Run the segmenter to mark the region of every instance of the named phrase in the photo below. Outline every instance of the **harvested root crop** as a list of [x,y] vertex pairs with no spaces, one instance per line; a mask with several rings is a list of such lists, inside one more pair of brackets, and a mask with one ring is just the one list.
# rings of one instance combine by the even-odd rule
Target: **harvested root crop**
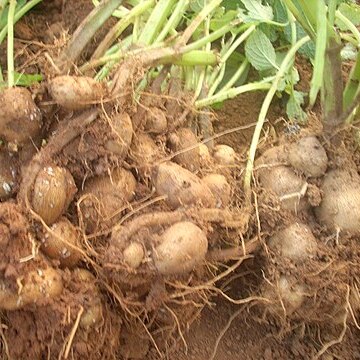
[[27,89],[19,87],[13,87],[0,91],[0,138],[10,143],[21,144],[30,139],[35,138],[40,134],[42,123],[42,116],[40,111],[34,101],[31,94]]
[[67,169],[50,165],[40,170],[37,176],[33,187],[31,203],[34,211],[44,220],[47,225],[50,225],[56,221],[67,209],[73,199],[77,189],[70,173]]
[[321,189],[323,193],[323,198],[321,204],[316,210],[316,214],[319,221],[333,231],[349,231],[350,233],[357,234],[360,232],[360,178],[358,174],[355,170],[339,169],[332,170],[325,175]]
[[19,283],[21,286],[15,291],[8,288],[5,283],[1,283],[0,300],[0,309],[5,310],[17,310],[29,304],[34,304],[44,299],[57,297],[63,292],[63,282],[62,280],[61,273],[50,267],[46,269],[38,269],[26,274],[23,278],[19,279]]
[[197,266],[203,263],[207,252],[208,242],[205,233],[196,225],[190,222],[179,222],[169,227],[161,237],[160,244],[155,247],[153,255],[155,266],[159,272],[164,275],[170,275],[186,273],[192,270]]
[[51,79],[48,86],[50,93],[56,103],[68,110],[77,110],[85,108],[99,102],[106,94],[104,84],[100,83],[89,77],[79,77],[67,75],[63,75]]
[[154,178],[154,185],[158,195],[163,195],[167,196],[166,203],[172,208],[177,208],[181,206],[192,205],[200,203],[206,207],[215,207],[215,198],[208,186],[199,178],[191,172],[172,162],[164,162],[157,166]]
[[231,187],[224,176],[219,174],[209,174],[202,178],[202,180],[209,188],[214,196],[216,200],[216,207],[220,208],[224,208],[228,206],[230,202],[231,192]]
[[316,251],[316,240],[310,229],[307,225],[301,223],[295,222],[284,229],[280,231],[270,238],[269,243],[269,247],[274,250],[279,252],[280,256],[290,259],[294,261],[303,261],[309,258],[314,256]]
[[110,226],[121,213],[122,208],[133,199],[136,186],[136,181],[132,173],[122,168],[115,168],[110,174],[96,177],[90,179],[85,183],[84,190],[80,193],[79,208],[79,215],[84,225],[86,232],[90,233],[102,228]]
[[283,147],[268,149],[258,160],[256,164],[258,171],[258,175],[260,183],[265,189],[275,194],[278,198],[283,209],[290,210],[296,212],[302,210],[306,207],[306,202],[304,198],[307,188],[307,183],[296,174],[292,168],[281,164],[286,161],[286,156],[283,152]]
[[147,109],[146,108],[145,123],[145,131],[152,134],[161,134],[166,132],[168,128],[167,119],[165,113],[160,109],[156,107],[151,107]]
[[236,162],[236,154],[233,148],[227,145],[221,144],[222,145],[217,145],[214,147],[214,151],[213,156],[216,162],[220,165],[228,166],[230,165],[234,165]]
[[110,152],[116,155],[121,159],[125,158],[129,150],[132,141],[133,133],[133,128],[130,116],[126,113],[121,113],[114,116],[110,121],[111,121],[110,125],[112,130],[111,135],[114,139],[108,139],[105,144],[106,149]]
[[82,257],[81,253],[76,249],[80,247],[81,234],[70,221],[65,218],[61,218],[60,220],[53,224],[50,228],[51,231],[44,234],[41,239],[41,251],[51,259],[59,260],[61,266],[70,268],[75,266],[78,264]]
[[183,151],[185,151],[173,157],[173,161],[192,172],[198,171],[200,167],[200,154],[198,146],[197,148],[198,141],[194,133],[188,128],[182,128],[173,133],[169,135],[168,142],[168,146],[174,153]]
[[327,155],[325,150],[317,138],[313,136],[308,136],[301,139],[295,143],[290,145],[288,156],[289,162],[293,168],[300,171],[309,177],[319,177],[325,174],[327,167],[328,160]]

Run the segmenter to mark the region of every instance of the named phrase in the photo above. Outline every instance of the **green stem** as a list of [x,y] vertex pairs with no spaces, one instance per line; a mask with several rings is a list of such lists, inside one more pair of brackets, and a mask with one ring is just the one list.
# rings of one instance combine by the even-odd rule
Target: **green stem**
[[251,183],[256,152],[261,133],[266,117],[269,108],[272,100],[277,90],[279,84],[281,80],[288,70],[289,66],[292,64],[297,51],[306,43],[310,40],[310,36],[306,36],[298,41],[295,45],[291,47],[281,64],[280,68],[276,75],[270,88],[265,98],[263,103],[259,114],[257,124],[253,136],[249,151],[249,153],[244,179],[244,189],[248,205],[252,204],[251,203]]
[[171,30],[176,28],[182,19],[184,15],[185,11],[189,4],[189,0],[179,0],[172,14],[169,19],[164,25],[160,33],[156,39],[155,42],[160,42],[164,40]]
[[3,12],[7,5],[8,1],[9,0],[0,0],[0,19],[1,19]]
[[346,111],[351,105],[360,87],[360,50],[357,54],[357,58],[355,64],[354,64],[352,69],[343,94],[343,100],[344,110]]
[[15,83],[14,78],[15,69],[14,68],[14,23],[15,9],[17,4],[17,0],[10,0],[10,4],[9,6],[7,26],[8,30],[7,45],[7,59],[8,81],[8,86],[9,88],[13,87]]
[[[245,32],[238,37],[222,57],[220,61],[220,62],[223,66],[221,67],[225,67],[226,63],[229,58],[233,53],[250,35],[256,28],[256,25],[251,25]],[[210,79],[209,84],[211,87],[209,91],[209,96],[213,95],[216,90],[216,89],[222,80],[225,73],[225,69],[221,70],[219,76],[217,76],[219,72],[219,71],[214,70],[214,71]]]
[[[129,12],[129,10],[123,6],[119,6],[112,14],[112,16],[119,18],[122,18],[126,16]],[[96,8],[97,7],[100,5],[100,1],[98,0],[92,0],[92,2]]]
[[304,29],[312,38],[313,40],[315,37],[315,32],[304,15],[303,14],[296,6],[292,1],[293,0],[283,0],[286,6],[291,12]]
[[314,105],[318,94],[323,85],[324,68],[325,64],[325,58],[327,42],[325,39],[327,39],[327,20],[325,15],[326,13],[326,5],[321,1],[317,1],[317,19],[316,28],[317,32],[316,39],[316,49],[314,63],[314,67],[309,95],[309,104],[311,108]]
[[212,96],[199,100],[195,101],[195,108],[201,108],[206,107],[211,105],[217,103],[233,98],[245,92],[261,90],[266,90],[270,88],[272,84],[266,83],[262,83],[258,82],[256,83],[250,83],[235,88],[231,88],[225,91],[221,91],[221,92]]
[[336,10],[337,6],[338,0],[329,0],[328,5],[328,18],[329,26],[333,27],[335,23]]
[[97,30],[100,28],[111,15],[114,10],[121,4],[123,0],[103,0],[99,6],[93,9],[90,13],[82,22],[72,36],[70,41],[59,57],[58,62],[64,73],[66,73],[78,58],[85,47],[92,38]]
[[[208,69],[207,67],[203,67],[200,71],[197,82],[197,87],[196,85],[195,90],[193,98],[193,102],[195,102],[197,98],[201,95],[202,95],[203,91],[204,88],[207,87],[206,80],[206,76]],[[208,36],[210,32],[210,24],[211,20],[209,16],[206,20],[205,24],[204,33],[205,36]],[[211,44],[210,42],[206,44],[205,48],[206,52],[211,50]]]
[[[36,5],[42,1],[43,0],[32,0],[28,2],[22,7],[22,8],[15,13],[14,20],[14,24],[21,18],[30,10]],[[5,27],[0,31],[0,44],[3,42],[7,34],[8,29],[9,28]]]
[[[236,20],[238,21],[231,22],[230,24],[226,25],[206,36],[183,47],[184,51],[187,52],[189,51],[198,49],[206,45],[207,43],[212,42],[220,38],[240,23],[240,21]],[[248,24],[246,24],[241,27],[241,30],[248,28],[250,26],[252,26]]]
[[156,36],[159,32],[164,26],[167,21],[167,18],[177,0],[159,0],[157,4],[153,10],[149,18],[144,27],[138,40],[139,45],[144,46],[148,46],[153,43]]
[[345,16],[339,11],[338,12],[337,10],[335,14],[337,19],[344,23],[344,24],[348,29],[355,37],[357,41],[357,47],[359,47],[360,45],[360,33],[356,26]]
[[194,50],[181,55],[180,57],[176,55],[174,56],[164,58],[159,62],[162,64],[172,64],[184,66],[197,66],[199,65],[204,66],[213,65],[217,64],[218,60],[216,55],[213,51],[198,50]]
[[155,4],[155,0],[147,0],[134,7],[125,17],[119,20],[115,26],[111,28],[111,29],[105,37],[101,42],[93,54],[91,59],[96,59],[101,57],[111,45],[123,32],[133,21],[137,17],[141,15],[151,7]]
[[221,93],[231,88],[238,80],[248,68],[249,66],[249,61],[245,58],[241,65],[238,69],[230,79],[223,87],[219,92],[220,93]]
[[188,27],[186,28],[179,41],[180,46],[181,45],[185,45],[190,39],[193,34],[200,25],[212,11],[213,11],[218,7],[219,7],[222,2],[222,0],[213,0],[208,4],[206,4],[203,8],[192,21]]

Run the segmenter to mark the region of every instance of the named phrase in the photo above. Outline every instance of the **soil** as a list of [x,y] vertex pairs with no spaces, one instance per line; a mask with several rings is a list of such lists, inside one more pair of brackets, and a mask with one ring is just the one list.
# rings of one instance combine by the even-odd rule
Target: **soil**
[[[160,276],[150,260],[150,255],[171,220],[151,224],[152,219],[169,213],[172,209],[164,202],[154,201],[148,179],[154,174],[131,162],[131,157],[118,157],[106,149],[103,142],[112,138],[106,104],[102,109],[105,115],[82,131],[75,121],[80,113],[67,112],[53,104],[43,86],[35,86],[31,89],[43,115],[42,137],[46,138],[47,154],[41,147],[41,136],[13,157],[23,166],[23,173],[19,195],[0,205],[0,306],[13,301],[12,309],[7,308],[1,313],[0,336],[0,354],[11,359],[129,359],[168,360],[287,359],[360,359],[359,309],[348,307],[351,285],[353,290],[360,275],[360,251],[358,236],[342,235],[338,244],[333,233],[317,223],[313,211],[307,208],[296,213],[282,209],[276,196],[263,188],[255,181],[256,213],[250,216],[244,205],[244,194],[240,183],[255,124],[265,95],[261,92],[247,93],[227,102],[215,113],[214,128],[215,134],[227,133],[217,138],[217,144],[227,144],[236,151],[239,162],[235,169],[207,164],[199,173],[221,171],[231,185],[233,198],[230,214],[220,208],[210,214],[198,207],[171,213],[175,219],[191,218],[206,234],[212,255],[223,248],[238,251],[224,264],[214,261],[187,274],[167,278]],[[99,227],[99,233],[85,232],[81,244],[86,255],[78,265],[82,270],[62,268],[57,260],[47,259],[38,249],[37,237],[48,226],[29,210],[28,198],[34,178],[45,160],[67,168],[71,172],[79,192],[76,199],[80,198],[87,178],[110,174],[113,168],[120,165],[132,172],[137,181],[133,203],[115,204],[116,218],[122,224],[109,235],[109,224],[103,219],[104,228]],[[53,62],[65,42],[93,7],[91,0],[72,1],[58,0],[42,3],[15,26],[17,71],[45,74],[45,81],[57,73]],[[273,233],[295,221],[301,221],[309,225],[319,243],[316,254],[310,259],[298,264],[282,258],[275,252],[268,252],[266,241]],[[287,120],[284,110],[285,98],[276,98],[271,105],[258,148],[258,155],[285,138],[289,144],[304,134],[319,133],[320,104],[316,103],[310,114],[311,122],[309,126],[300,127]],[[285,317],[279,304],[269,304],[264,297],[266,286],[275,282],[279,274],[293,277],[313,290],[299,310]],[[124,265],[124,250],[132,242],[139,243],[147,257],[137,270]],[[51,287],[56,279],[40,286],[34,279],[48,269],[54,269],[61,280],[61,295],[53,296],[46,286]],[[311,78],[311,65],[305,58],[297,58],[296,63],[301,79],[297,90],[308,91]],[[321,201],[320,180],[309,179],[306,201],[316,207]],[[80,63],[88,59],[99,41],[116,20],[110,19],[83,53]],[[74,201],[66,212],[66,217],[81,228],[81,216]],[[244,252],[241,240],[254,245],[248,257],[238,267],[235,259]],[[137,110],[132,102],[124,109],[141,124],[145,109]],[[162,157],[169,154],[166,144],[166,136],[161,134],[155,138]],[[166,100],[158,99],[141,104],[166,109]],[[35,300],[26,302],[20,292],[28,285]],[[344,159],[360,164],[359,157],[344,151]],[[136,226],[136,221],[142,214],[149,225]],[[228,275],[212,284],[214,277],[223,271]],[[3,45],[0,49],[0,58],[5,59],[5,49]],[[348,148],[354,149],[354,140],[347,140]],[[200,288],[198,292],[186,294],[187,289]],[[95,198],[92,210],[98,214]],[[175,111],[170,117],[174,120],[179,115]],[[322,354],[324,346],[334,345]],[[147,170],[151,167],[146,163],[143,167]]]

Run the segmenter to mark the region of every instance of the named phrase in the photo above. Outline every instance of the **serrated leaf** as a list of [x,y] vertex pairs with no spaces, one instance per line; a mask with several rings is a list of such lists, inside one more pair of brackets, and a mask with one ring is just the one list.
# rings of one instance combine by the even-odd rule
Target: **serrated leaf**
[[271,42],[263,32],[259,30],[255,30],[249,37],[246,42],[245,47],[245,53],[247,58],[253,67],[259,71],[263,71],[271,69],[278,68],[276,61],[276,55],[275,50]]
[[[354,3],[349,4],[345,3],[341,3],[338,9],[341,13],[343,15],[347,18],[356,26],[360,25],[360,6]],[[340,20],[338,18],[336,21],[336,25],[343,31],[347,30],[347,26]]]
[[241,0],[242,4],[245,6],[245,10],[241,10],[240,12],[240,16],[243,20],[245,22],[264,22],[273,20],[273,11],[271,7],[271,6],[266,5],[262,5],[261,1],[259,0]]
[[287,103],[286,110],[287,115],[289,119],[294,121],[301,122],[305,122],[307,118],[307,114],[303,111],[302,106],[304,102],[304,98],[305,94],[302,92],[297,91],[293,91],[291,94]]
[[[315,56],[315,43],[311,40],[304,45],[299,49],[299,53],[303,55],[309,59],[313,59]],[[304,37],[305,36],[307,36],[307,34],[300,24],[297,22],[295,23],[296,27],[297,41]],[[288,42],[291,42],[291,29],[290,25],[289,25],[285,27],[284,32],[285,37]]]

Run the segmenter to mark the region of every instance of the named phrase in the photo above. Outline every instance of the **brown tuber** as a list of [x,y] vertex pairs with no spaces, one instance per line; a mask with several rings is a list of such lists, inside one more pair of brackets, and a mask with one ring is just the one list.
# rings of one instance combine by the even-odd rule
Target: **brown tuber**
[[110,175],[105,175],[92,178],[86,182],[80,198],[79,206],[82,218],[87,232],[93,232],[102,225],[109,226],[123,206],[133,199],[136,186],[136,181],[132,173],[122,168],[116,168],[111,171]]
[[270,238],[269,243],[270,248],[279,252],[282,257],[288,258],[294,261],[305,261],[307,258],[314,257],[317,245],[316,240],[310,229],[307,225],[300,223],[296,222],[288,226],[284,229],[280,231]]
[[319,221],[327,226],[329,229],[337,231],[343,230],[355,234],[360,234],[360,177],[355,170],[349,170],[337,169],[329,172],[325,175],[321,189],[323,196],[322,202],[318,208],[316,208],[316,215]]
[[159,272],[164,275],[170,275],[187,273],[192,270],[197,266],[203,263],[207,252],[208,244],[207,238],[204,232],[199,227],[192,223],[187,221],[179,222],[171,226],[162,234],[159,245],[154,250],[153,255],[155,266]]
[[[53,233],[47,232],[43,235],[41,249],[49,258],[59,260],[61,266],[71,268],[78,264],[82,257],[81,253],[75,248],[80,246],[80,242],[81,234],[67,218],[61,218],[60,220],[53,224],[50,228]],[[74,247],[68,245],[67,243],[74,246]]]
[[105,94],[105,85],[89,77],[63,75],[54,78],[50,80],[48,85],[49,91],[56,103],[68,110],[80,110],[100,101]]
[[48,298],[54,298],[60,295],[63,289],[63,283],[61,274],[51,267],[46,269],[38,269],[27,274],[22,278],[18,280],[19,289],[16,291],[9,290],[4,283],[0,284],[0,309],[7,310],[17,310],[29,304],[33,304]]
[[145,116],[145,131],[154,134],[161,134],[167,131],[167,121],[165,113],[160,109],[155,107],[151,107],[147,109]]
[[164,162],[157,166],[154,178],[154,185],[158,195],[166,195],[167,197],[166,201],[169,206],[174,209],[180,207],[180,206],[193,205],[200,203],[205,207],[214,208],[216,203],[215,198],[207,185],[202,182],[201,179],[189,171],[174,163],[170,162]]
[[327,167],[328,159],[325,150],[319,141],[315,136],[309,136],[301,139],[295,143],[290,145],[289,152],[288,156],[289,162],[293,168],[300,171],[309,177],[319,177],[325,174]]
[[40,111],[34,102],[31,93],[25,88],[17,87],[13,87],[0,91],[0,138],[8,142],[19,144],[27,141],[27,140],[35,138],[40,134],[42,125],[42,117]]
[[304,198],[307,188],[307,183],[296,174],[292,168],[281,164],[286,163],[287,156],[284,152],[284,147],[280,146],[278,147],[269,149],[257,160],[256,165],[259,180],[261,184],[265,189],[274,193],[278,198],[283,209],[290,210],[296,212],[306,208],[306,202]]
[[236,161],[236,154],[233,148],[227,145],[220,144],[222,145],[217,145],[215,146],[213,156],[216,162],[220,165],[228,166],[235,165]]
[[123,254],[124,261],[129,267],[133,269],[137,269],[141,264],[144,259],[145,255],[144,249],[142,245],[140,243],[134,242],[133,242],[124,249]]
[[129,150],[132,141],[133,133],[133,129],[132,122],[129,115],[126,113],[121,113],[114,116],[111,120],[111,138],[106,141],[105,146],[107,150],[116,155],[120,158],[125,158]]
[[34,183],[31,202],[34,210],[44,221],[47,225],[51,225],[53,223],[66,211],[74,196],[77,190],[72,176],[67,169],[56,166],[48,166],[43,168],[38,174]]
[[225,208],[230,202],[231,192],[231,188],[224,175],[216,174],[210,174],[205,176],[202,180],[209,188],[214,196],[216,200],[216,207],[221,208]]
[[191,148],[198,144],[198,141],[194,133],[188,128],[182,128],[173,133],[169,135],[168,142],[168,147],[174,152],[185,151],[173,157],[173,161],[192,172],[198,171],[200,167],[200,154],[198,146]]

